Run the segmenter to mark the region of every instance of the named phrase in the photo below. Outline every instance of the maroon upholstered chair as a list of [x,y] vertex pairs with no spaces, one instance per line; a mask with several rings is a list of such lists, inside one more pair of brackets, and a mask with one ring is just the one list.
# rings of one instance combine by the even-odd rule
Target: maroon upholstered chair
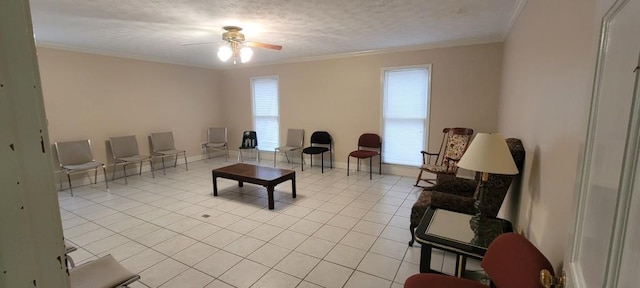
[[381,174],[381,151],[382,144],[380,135],[369,133],[365,133],[360,136],[358,142],[358,150],[353,151],[349,154],[348,159],[347,174],[349,177],[349,161],[351,157],[357,158],[357,169],[359,172],[360,166],[360,159],[365,159],[369,158],[370,162],[369,168],[370,174],[370,179],[372,179],[372,158],[379,155],[379,174]]
[[[540,282],[540,273],[543,268],[553,273],[553,267],[544,255],[531,243],[527,239],[520,235],[515,233],[507,233],[501,235],[494,240],[488,248],[481,265],[489,277],[496,288],[538,288],[543,287]],[[482,283],[467,279],[457,278],[447,275],[427,273],[411,275],[404,283],[404,288],[449,287],[476,288],[487,288]]]

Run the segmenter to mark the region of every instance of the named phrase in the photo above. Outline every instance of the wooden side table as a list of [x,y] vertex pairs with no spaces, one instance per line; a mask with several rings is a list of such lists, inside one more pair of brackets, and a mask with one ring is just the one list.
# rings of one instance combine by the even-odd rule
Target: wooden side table
[[477,259],[482,259],[489,245],[498,235],[513,231],[512,224],[507,220],[495,218],[485,219],[482,224],[481,231],[473,231],[478,229],[472,227],[472,219],[476,216],[446,210],[429,207],[425,213],[419,225],[416,230],[415,240],[421,244],[420,273],[435,272],[430,269],[432,247],[457,254],[456,258],[455,277],[462,277],[465,270],[467,257],[471,257]]

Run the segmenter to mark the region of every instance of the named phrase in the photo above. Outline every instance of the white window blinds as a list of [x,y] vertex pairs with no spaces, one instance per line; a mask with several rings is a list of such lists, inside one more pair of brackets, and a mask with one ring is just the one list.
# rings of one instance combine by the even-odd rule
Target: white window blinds
[[257,133],[258,143],[259,150],[274,150],[274,148],[279,147],[279,128],[278,87],[278,77],[261,77],[251,79],[253,106],[253,122],[254,128]]
[[427,67],[405,69],[384,70],[383,95],[383,148],[382,155],[384,163],[417,166],[422,164],[420,153],[424,148],[427,140],[425,133],[427,125],[429,71]]

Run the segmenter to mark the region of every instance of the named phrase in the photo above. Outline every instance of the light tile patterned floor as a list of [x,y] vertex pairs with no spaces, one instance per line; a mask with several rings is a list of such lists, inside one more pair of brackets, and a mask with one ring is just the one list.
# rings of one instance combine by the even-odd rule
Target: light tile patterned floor
[[[372,181],[366,172],[353,173],[348,178],[344,169],[326,169],[323,175],[318,167],[308,168],[303,172],[296,166],[297,198],[292,199],[290,181],[275,187],[275,210],[268,210],[265,188],[249,184],[239,189],[235,181],[219,179],[220,196],[212,197],[211,169],[233,164],[222,160],[189,162],[189,172],[181,166],[167,170],[167,176],[160,173],[153,179],[149,173],[128,178],[129,184],[124,186],[124,179],[115,179],[107,193],[102,184],[74,188],[75,197],[70,197],[68,190],[58,192],[65,237],[79,247],[71,255],[78,264],[110,253],[127,268],[141,275],[141,280],[130,287],[212,288],[217,287],[393,287],[401,287],[407,277],[418,272],[420,257],[419,243],[408,248],[410,210],[420,190],[413,186],[414,178],[374,174]],[[451,256],[434,249],[432,269],[452,272],[456,260]],[[292,169],[288,163],[279,163],[279,168]],[[273,162],[265,161],[260,165],[268,165]]]

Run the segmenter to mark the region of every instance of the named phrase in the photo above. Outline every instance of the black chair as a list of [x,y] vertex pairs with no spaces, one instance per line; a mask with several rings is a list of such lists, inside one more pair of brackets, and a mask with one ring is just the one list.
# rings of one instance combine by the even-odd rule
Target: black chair
[[243,158],[242,153],[243,150],[254,150],[256,153],[256,161],[259,162],[259,151],[258,146],[257,135],[256,131],[245,131],[244,130],[242,139],[241,146],[239,147],[238,162],[242,162]]
[[[328,132],[324,131],[317,131],[312,133],[310,141],[311,146],[303,149],[301,153],[301,161],[302,171],[304,171],[304,164],[303,160],[304,154],[310,154],[310,166],[313,167],[312,159],[313,161],[313,155],[321,154],[321,167],[322,174],[324,171],[324,153],[329,151],[330,159],[330,166],[332,170],[332,137]],[[314,146],[314,144],[321,145],[323,146]]]

